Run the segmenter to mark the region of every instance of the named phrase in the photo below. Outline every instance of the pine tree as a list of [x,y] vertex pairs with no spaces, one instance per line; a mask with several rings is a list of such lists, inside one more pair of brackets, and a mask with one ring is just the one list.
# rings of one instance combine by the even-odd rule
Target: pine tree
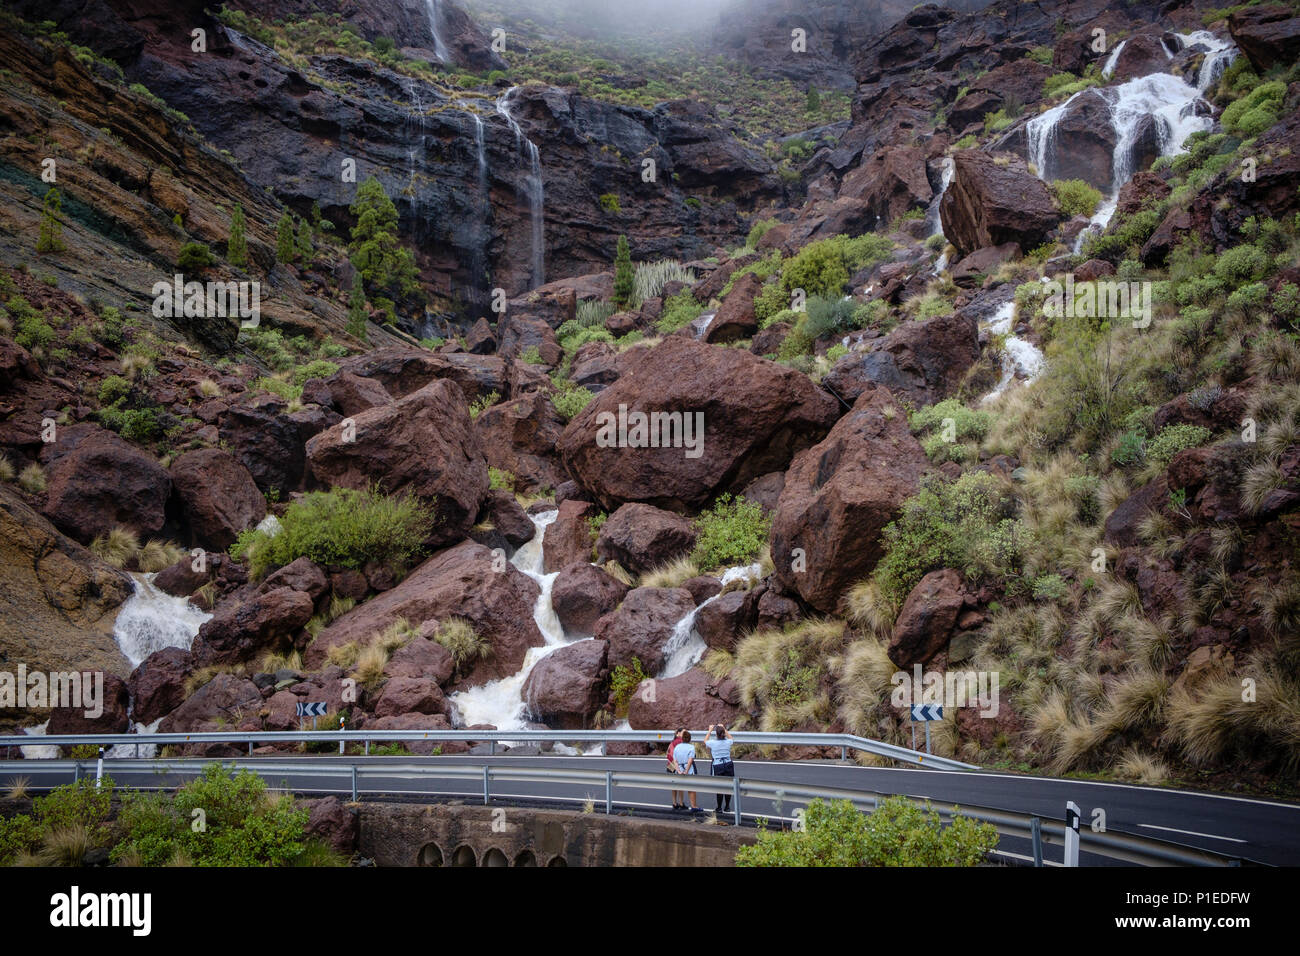
[[621,309],[629,305],[634,292],[635,276],[631,260],[629,243],[626,235],[620,235],[617,245],[615,264],[615,276],[613,297],[615,306]]
[[809,87],[807,92],[806,107],[806,113],[811,114],[820,112],[822,108],[821,98],[818,90],[814,87]]
[[298,223],[296,244],[297,251],[305,262],[309,262],[314,254],[314,247],[311,228],[307,220],[299,218]]
[[366,325],[367,315],[365,305],[365,297],[360,270],[355,271],[349,301],[347,332],[362,341],[367,341]]
[[57,187],[52,187],[45,193],[43,210],[36,249],[38,254],[64,251],[66,246],[62,239],[62,226],[58,217],[61,211],[61,195]]
[[398,211],[377,179],[372,176],[358,187],[356,199],[349,209],[357,220],[351,232],[351,260],[371,290],[396,298],[416,292],[418,288],[414,257],[398,243]]
[[239,267],[245,267],[247,263],[246,220],[241,204],[235,204],[232,215],[229,240],[227,246],[227,259],[230,264]]
[[276,258],[279,263],[292,263],[297,254],[293,221],[287,210],[280,218],[277,228],[277,247]]

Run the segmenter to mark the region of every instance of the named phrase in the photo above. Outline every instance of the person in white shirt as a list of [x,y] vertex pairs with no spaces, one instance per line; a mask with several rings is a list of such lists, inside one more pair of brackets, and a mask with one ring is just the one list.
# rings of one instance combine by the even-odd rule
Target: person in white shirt
[[[696,753],[695,746],[691,742],[691,735],[689,731],[683,731],[681,742],[674,748],[673,757],[679,774],[696,774],[695,761]],[[688,792],[690,804],[690,811],[693,815],[702,813],[697,804],[697,794],[693,791]]]
[[[734,777],[734,765],[731,753],[733,741],[724,724],[719,723],[711,726],[704,742],[711,755],[711,774],[715,776],[727,776]],[[720,793],[716,795],[717,801],[715,812],[724,812],[724,799],[725,801],[725,813],[731,811],[731,793]]]

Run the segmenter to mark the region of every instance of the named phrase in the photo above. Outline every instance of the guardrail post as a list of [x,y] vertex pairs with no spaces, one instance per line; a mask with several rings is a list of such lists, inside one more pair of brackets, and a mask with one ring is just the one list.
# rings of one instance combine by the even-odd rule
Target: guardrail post
[[357,802],[358,798],[357,778],[358,770],[357,766],[354,763],[351,767],[351,770],[352,802]]
[[601,744],[601,756],[606,758],[607,754],[607,739],[602,739]]
[[490,755],[495,756],[496,751],[495,750],[495,740],[490,740]]
[[843,745],[841,747],[841,761],[844,762],[847,760],[847,747]]
[[1041,823],[1040,817],[1034,816],[1030,820],[1033,860],[1033,865],[1040,869],[1043,865]]
[[740,779],[737,777],[733,776],[732,781],[732,795],[734,814],[734,821],[735,825],[740,826],[742,821]]
[[612,771],[606,771],[605,776],[605,811],[606,815],[612,814]]
[[81,765],[79,760],[74,765],[74,783],[79,782],[81,775]]
[[254,745],[252,740],[248,740],[248,754],[250,757],[253,755],[253,751]]
[[488,805],[490,801],[490,785],[489,781],[490,767],[486,765],[483,768],[483,786],[484,806]]
[[367,738],[364,742],[364,754],[369,757],[370,740]]
[[1064,866],[1069,867],[1079,867],[1079,838],[1080,808],[1072,801],[1068,801],[1066,807],[1066,821],[1064,859]]

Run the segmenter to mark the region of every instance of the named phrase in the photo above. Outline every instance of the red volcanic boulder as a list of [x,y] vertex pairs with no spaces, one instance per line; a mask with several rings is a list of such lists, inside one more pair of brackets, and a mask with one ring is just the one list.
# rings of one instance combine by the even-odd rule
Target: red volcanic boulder
[[573,729],[585,727],[589,719],[601,706],[605,698],[604,687],[608,676],[607,659],[608,644],[599,640],[582,640],[559,649],[545,657],[534,667],[524,685],[522,695],[529,715],[534,719],[558,728]]
[[[682,336],[670,336],[657,346],[626,353],[627,370],[617,382],[599,394],[567,427],[559,445],[566,467],[579,483],[610,509],[625,501],[641,501],[673,510],[702,507],[719,492],[740,488],[759,475],[784,468],[792,455],[818,440],[838,417],[838,403],[801,374],[737,349],[719,348]],[[646,429],[637,425],[631,413],[646,413]],[[620,405],[627,428],[620,440]],[[685,423],[689,419],[692,428],[689,444],[686,440]],[[702,415],[703,435],[697,429]]]
[[299,488],[303,478],[305,461],[303,447],[303,437],[297,424],[281,413],[285,406],[276,403],[260,407],[232,406],[223,411],[218,420],[218,433],[222,443],[248,471],[259,489],[265,493],[274,489],[283,494]]
[[1229,15],[1228,21],[1229,31],[1234,42],[1245,54],[1257,72],[1262,73],[1277,63],[1293,63],[1300,55],[1300,19],[1294,8],[1279,4],[1242,7]]
[[[130,697],[127,682],[112,673],[84,671],[80,672],[80,694],[73,694],[74,687],[68,686],[68,706],[53,706],[46,731],[48,735],[112,734],[128,732],[130,724],[128,713]],[[50,704],[57,704],[62,695],[63,683],[57,689],[51,679]],[[102,687],[96,688],[97,680],[102,674]]]
[[552,606],[566,632],[581,634],[591,633],[600,618],[616,609],[630,588],[601,569],[587,562],[578,562],[563,568],[552,584]]
[[250,718],[255,720],[263,705],[262,693],[250,679],[222,672],[205,684],[162,720],[158,728],[159,733],[230,729]]
[[[306,721],[297,715],[297,704],[302,703],[324,703],[328,714],[336,714],[352,704],[356,687],[352,684],[345,684],[342,676],[326,676],[326,674],[314,675],[273,694],[265,703],[265,727],[274,730],[290,730],[305,725],[310,728],[312,721]],[[323,725],[317,720],[320,729],[337,729],[337,725]],[[334,668],[332,673],[341,675],[341,669]]]
[[[441,686],[447,683],[454,674],[455,666],[451,653],[441,645],[422,636],[418,636],[394,652],[383,670],[386,677],[413,677],[430,678]],[[433,632],[435,628],[429,627],[429,631]]]
[[155,459],[111,432],[90,424],[77,424],[58,429],[58,440],[43,449],[41,456],[47,470],[47,493],[43,513],[64,532],[85,543],[117,526],[127,527],[143,537],[155,535],[164,527],[166,502],[171,491],[171,478]]
[[183,516],[196,542],[215,551],[224,551],[232,545],[239,533],[258,524],[266,515],[266,501],[247,469],[228,453],[220,449],[206,448],[183,453],[171,465],[170,474],[175,494],[180,502]]
[[875,387],[863,392],[850,413],[840,420],[822,443],[800,454],[791,465],[772,525],[771,549],[776,565],[776,576],[783,590],[796,593],[819,611],[834,612],[843,593],[872,570],[883,553],[880,533],[894,518],[905,500],[919,490],[919,479],[929,466],[927,458],[908,428],[906,417],[887,389]]
[[1019,256],[1021,252],[1019,244],[1012,242],[1001,245],[980,249],[964,257],[949,269],[949,274],[955,284],[963,288],[971,288],[980,283],[1000,265]]
[[[442,714],[404,714],[392,716],[368,719],[364,726],[368,730],[451,730],[452,726],[448,717]],[[459,744],[439,741],[404,740],[399,742],[413,754],[424,756],[434,755],[435,750],[444,754],[468,749]]]
[[373,710],[377,717],[393,716],[409,713],[434,714],[448,712],[448,703],[438,684],[430,678],[397,676],[388,679]]
[[498,354],[507,359],[520,360],[531,350],[535,351],[543,364],[556,367],[563,359],[563,351],[552,328],[544,319],[517,315],[508,313],[498,324]]
[[536,526],[511,492],[502,489],[488,491],[484,501],[484,510],[495,528],[512,548],[518,548],[532,539],[536,533]]
[[678,622],[696,607],[690,592],[682,588],[666,589],[642,587],[630,591],[619,608],[601,618],[595,625],[595,638],[609,642],[609,667],[631,666],[633,657],[639,659],[645,672],[652,675],[661,671],[666,661],[665,648]]
[[939,206],[944,233],[963,256],[981,248],[1015,242],[1025,249],[1038,247],[1062,218],[1045,183],[1030,172],[1022,159],[970,149],[954,153],[954,177]]
[[723,698],[719,682],[697,666],[676,677],[654,680],[653,693],[646,693],[644,686],[631,696],[628,709],[628,722],[633,729],[655,730],[682,727],[702,730],[719,721],[731,727],[738,713],[738,708]]
[[1123,41],[1123,48],[1120,50],[1109,78],[1113,82],[1122,82],[1129,79],[1144,77],[1157,72],[1163,72],[1168,68],[1169,58],[1159,36],[1150,34],[1138,34]]
[[248,660],[260,653],[288,644],[307,623],[315,612],[310,594],[282,587],[241,602],[231,600],[218,605],[213,617],[202,625],[193,643],[192,651],[196,665],[231,664]]
[[613,273],[602,273],[579,277],[559,280],[539,287],[508,301],[507,315],[543,320],[551,329],[558,328],[565,322],[575,318],[578,298],[609,299],[613,293]]
[[1121,188],[1114,217],[1115,221],[1122,221],[1144,208],[1156,204],[1169,195],[1171,189],[1158,174],[1146,169],[1137,173]]
[[341,370],[325,380],[316,379],[308,381],[303,387],[303,400],[330,407],[345,416],[351,416],[368,409],[390,403],[394,399],[379,381],[371,378],[365,378],[346,370]]
[[490,647],[490,654],[474,661],[460,683],[464,688],[517,673],[529,648],[543,644],[543,638],[532,616],[540,589],[534,581],[507,562],[497,562],[492,550],[469,540],[427,559],[395,587],[364,602],[322,631],[303,654],[307,667],[321,667],[330,647],[354,641],[363,647],[400,617],[416,627],[431,623],[426,635],[434,633],[433,626],[451,617],[464,618]]
[[480,413],[473,426],[488,464],[516,476],[518,490],[535,494],[545,488],[556,488],[567,479],[556,450],[565,425],[549,399],[539,391],[492,406]]
[[545,529],[543,541],[543,571],[548,574],[558,571],[575,563],[591,561],[593,542],[589,520],[597,515],[597,508],[591,503],[572,499],[560,502],[557,518]]
[[846,174],[841,183],[838,195],[864,201],[878,223],[887,224],[912,209],[925,207],[931,200],[933,192],[927,176],[925,152],[912,146],[893,146],[878,150],[855,169]]
[[130,696],[133,702],[133,717],[139,724],[150,724],[179,707],[186,697],[185,682],[193,667],[193,659],[190,652],[177,647],[168,647],[155,652],[145,659],[131,674],[128,681]]
[[496,351],[496,337],[486,318],[480,317],[466,334],[465,339],[465,350],[472,354],[490,354]]
[[330,796],[322,798],[296,800],[295,807],[307,810],[309,815],[305,831],[306,836],[322,841],[344,857],[351,857],[357,850],[360,831],[360,814],[358,810],[350,808],[337,796]]
[[694,546],[696,534],[691,522],[681,516],[646,504],[630,503],[621,506],[609,516],[602,526],[596,542],[596,553],[602,561],[614,560],[633,573],[640,574],[666,563],[690,551]]
[[467,403],[495,391],[501,396],[508,393],[506,363],[500,356],[465,354],[434,354],[422,349],[396,346],[377,349],[339,361],[341,371],[378,381],[393,398],[400,399],[420,390],[436,380],[446,380],[456,385],[463,393]]
[[755,590],[735,590],[728,592],[701,606],[695,621],[695,627],[708,647],[732,651],[741,636],[753,630],[756,622],[759,599],[759,593]]
[[268,576],[257,589],[257,593],[264,594],[281,587],[285,587],[305,593],[315,602],[324,595],[328,585],[324,572],[308,558],[304,556],[277,570]]
[[187,555],[168,567],[159,572],[153,580],[154,586],[165,593],[179,597],[186,597],[191,595],[210,580],[215,567],[213,563],[226,556],[209,552],[205,554],[204,571],[194,571],[194,559]]
[[925,663],[947,646],[965,601],[960,574],[950,568],[927,573],[910,593],[897,617],[887,651],[889,658],[901,669],[906,669],[917,663]]
[[931,405],[953,394],[967,371],[980,355],[977,321],[973,315],[956,312],[922,321],[905,323],[882,338],[871,341],[868,351],[854,351],[840,358],[825,378],[824,385],[851,404],[873,386],[884,386],[900,399],[921,407]]
[[758,326],[754,311],[754,300],[762,290],[763,282],[755,273],[747,273],[737,280],[717,311],[705,332],[705,341],[712,343],[724,343],[751,337],[757,330]]
[[1111,512],[1104,522],[1104,538],[1108,543],[1123,548],[1138,546],[1140,541],[1139,528],[1149,513],[1163,508],[1168,499],[1169,487],[1164,475],[1160,476],[1132,494]]
[[800,619],[803,615],[800,606],[794,601],[779,594],[771,588],[763,590],[758,602],[757,629],[781,628]]
[[574,356],[570,377],[572,382],[594,393],[599,392],[615,382],[621,376],[623,367],[621,353],[611,346],[602,342],[592,342],[580,349]]
[[379,480],[388,494],[407,491],[434,505],[437,520],[430,543],[445,544],[464,539],[474,522],[489,485],[487,466],[476,438],[465,399],[455,386],[439,380],[392,404],[364,411],[353,417],[351,430],[345,421],[312,438],[305,446],[309,465],[316,478],[327,486],[366,489]]

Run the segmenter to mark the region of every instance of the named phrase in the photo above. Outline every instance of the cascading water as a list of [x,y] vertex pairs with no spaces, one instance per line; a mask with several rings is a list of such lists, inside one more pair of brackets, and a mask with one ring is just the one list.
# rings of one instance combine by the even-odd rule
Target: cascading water
[[[940,207],[942,200],[950,185],[955,172],[955,163],[951,157],[945,157],[942,161],[941,180],[940,187],[926,211],[927,238],[937,235],[943,236],[942,218],[940,214]],[[939,276],[949,265],[946,247],[941,253],[932,270],[932,275]]]
[[1002,377],[997,386],[980,400],[981,404],[994,400],[1009,388],[1018,376],[1028,384],[1042,372],[1045,362],[1042,352],[1031,343],[1016,336],[1012,332],[1016,311],[1015,299],[1010,299],[1000,305],[989,318],[981,322],[981,327],[992,335],[1005,336],[1002,348]]
[[489,223],[491,212],[491,203],[489,189],[489,173],[485,142],[485,126],[479,114],[471,110],[468,114],[472,121],[477,164],[477,191],[479,203],[479,215],[475,225],[470,267],[472,275],[472,296],[481,302],[490,284],[488,276],[487,248],[490,234]]
[[520,571],[537,582],[541,590],[534,607],[534,620],[545,641],[542,646],[529,649],[520,670],[515,674],[454,694],[450,698],[460,725],[490,724],[501,730],[519,730],[527,727],[527,713],[522,691],[528,676],[539,661],[570,642],[550,602],[552,587],[558,572],[543,574],[543,542],[546,528],[557,519],[559,511],[550,511],[532,517],[536,532],[534,538],[519,548],[511,559],[511,563]]
[[1224,71],[1235,59],[1238,54],[1236,46],[1228,40],[1223,40],[1205,29],[1188,34],[1175,34],[1183,49],[1198,48],[1205,53],[1197,75],[1197,89],[1204,94],[1219,81]]
[[134,592],[119,610],[114,626],[114,636],[121,651],[133,669],[154,652],[171,646],[189,650],[202,624],[213,616],[197,608],[187,598],[170,596],[153,584],[154,574],[132,575]]
[[521,155],[529,163],[529,172],[523,183],[530,210],[531,238],[531,289],[544,284],[544,188],[538,147],[525,135],[520,125],[510,112],[510,102],[519,87],[511,87],[496,103],[496,110],[505,120],[515,134],[516,146]]
[[[721,596],[721,592],[703,602],[678,621],[671,636],[664,649],[665,664],[658,678],[663,679],[679,676],[694,667],[708,649],[704,641],[696,632],[694,624],[700,610]],[[723,587],[739,580],[754,582],[762,577],[761,564],[727,568],[720,577]]]
[[449,52],[442,35],[441,18],[441,0],[425,0],[426,15],[434,44],[434,52],[438,59],[445,65],[449,64],[451,60]]
[[1117,64],[1118,59],[1127,41],[1120,42],[1111,52],[1102,68],[1101,75],[1107,79],[1112,75]]

